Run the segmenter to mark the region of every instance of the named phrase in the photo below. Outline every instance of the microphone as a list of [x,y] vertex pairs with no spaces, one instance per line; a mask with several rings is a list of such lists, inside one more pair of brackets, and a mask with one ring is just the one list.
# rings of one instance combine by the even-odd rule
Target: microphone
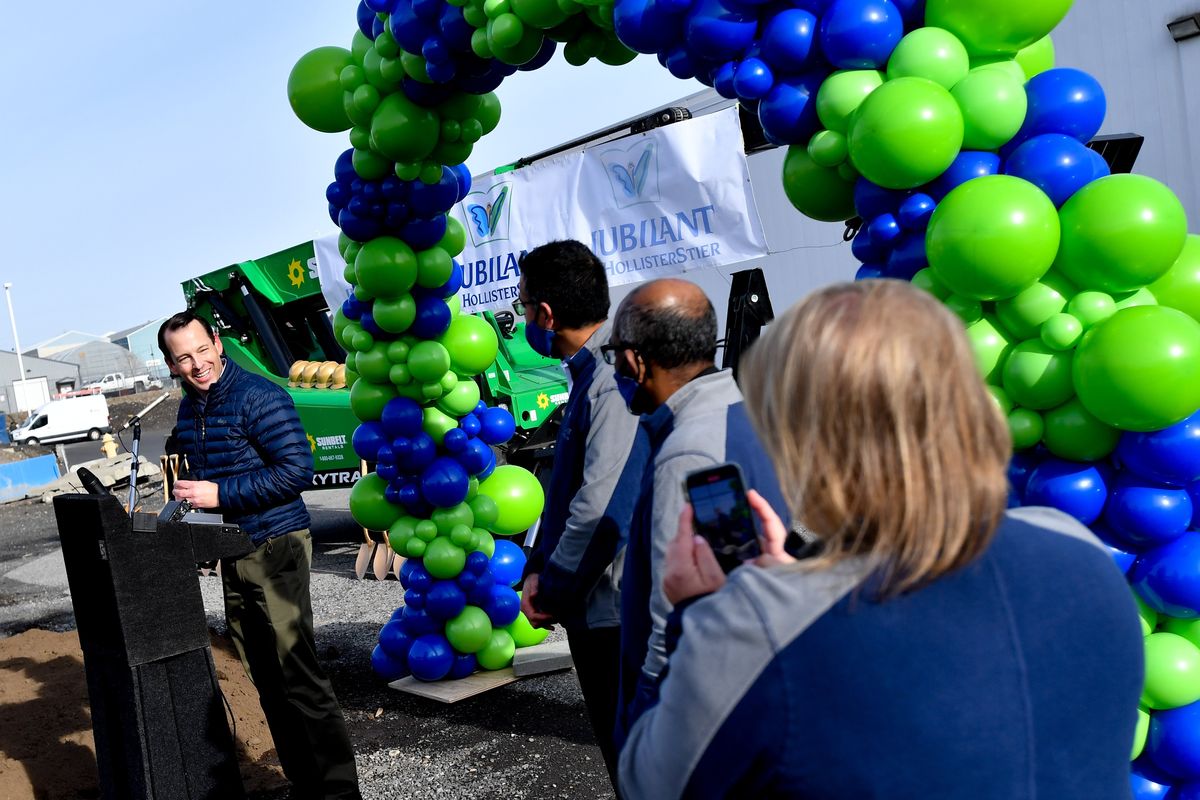
[[108,491],[100,480],[91,471],[84,467],[78,467],[76,473],[88,494],[95,495],[107,495]]
[[154,408],[163,402],[169,396],[169,392],[165,392],[157,398],[139,412],[129,418],[117,431],[122,432],[139,421]]

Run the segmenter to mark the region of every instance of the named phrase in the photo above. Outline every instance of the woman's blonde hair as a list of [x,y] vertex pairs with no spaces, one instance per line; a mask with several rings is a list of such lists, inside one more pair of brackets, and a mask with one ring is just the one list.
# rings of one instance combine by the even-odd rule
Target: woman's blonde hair
[[1007,424],[979,376],[962,322],[933,297],[908,284],[890,279],[831,286],[807,297],[776,321],[745,357],[740,378],[749,414],[776,468],[791,515],[823,539],[823,552],[810,566],[819,569],[853,556],[867,556],[877,567],[879,597],[886,598],[919,588],[971,562],[986,549],[1007,504],[1006,466],[1012,450]]

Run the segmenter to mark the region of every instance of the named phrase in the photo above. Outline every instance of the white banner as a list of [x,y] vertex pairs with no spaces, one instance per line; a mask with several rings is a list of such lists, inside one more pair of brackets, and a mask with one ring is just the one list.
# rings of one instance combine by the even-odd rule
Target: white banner
[[459,258],[464,270],[463,312],[506,309],[518,296],[518,259],[523,252],[553,240],[575,239],[587,244],[606,266],[610,285],[648,280],[698,268],[733,264],[765,255],[766,245],[752,193],[737,111],[733,108],[536,163],[511,172],[474,178],[471,193],[450,212],[467,228],[467,247]]

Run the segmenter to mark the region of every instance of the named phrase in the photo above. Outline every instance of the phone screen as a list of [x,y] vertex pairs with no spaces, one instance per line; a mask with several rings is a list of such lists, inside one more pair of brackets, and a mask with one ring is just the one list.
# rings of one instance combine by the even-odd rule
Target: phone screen
[[694,526],[696,533],[704,537],[711,547],[722,569],[727,573],[745,561],[755,558],[761,554],[753,514],[748,503],[740,469],[735,464],[725,464],[689,474],[686,479],[686,491],[694,512]]

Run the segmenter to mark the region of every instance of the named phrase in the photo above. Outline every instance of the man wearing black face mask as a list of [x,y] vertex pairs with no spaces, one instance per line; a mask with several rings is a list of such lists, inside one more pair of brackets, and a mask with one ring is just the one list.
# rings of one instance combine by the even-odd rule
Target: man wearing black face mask
[[616,314],[610,342],[601,349],[607,362],[614,365],[618,386],[632,413],[641,414],[640,428],[649,453],[628,535],[621,581],[621,693],[617,729],[618,749],[639,715],[657,701],[657,683],[667,662],[666,633],[671,606],[662,592],[663,561],[668,543],[675,537],[685,501],[684,480],[689,472],[732,461],[741,468],[748,488],[754,488],[778,508],[785,508],[771,463],[762,448],[744,410],[742,396],[730,371],[716,369],[717,324],[713,307],[698,285],[681,279],[663,279],[644,284],[623,300]]
[[522,256],[517,312],[524,315],[526,340],[539,354],[562,359],[571,386],[556,444],[555,462],[540,528],[538,545],[529,558],[522,594],[522,609],[533,625],[546,628],[559,621],[566,628],[577,675],[595,733],[615,788],[616,751],[613,742],[618,687],[620,643],[619,554],[638,492],[644,462],[632,454],[639,423],[628,412],[617,388],[613,371],[603,365],[599,350],[611,337],[611,325],[607,320],[610,304],[605,266],[578,241],[559,241],[540,246]]

